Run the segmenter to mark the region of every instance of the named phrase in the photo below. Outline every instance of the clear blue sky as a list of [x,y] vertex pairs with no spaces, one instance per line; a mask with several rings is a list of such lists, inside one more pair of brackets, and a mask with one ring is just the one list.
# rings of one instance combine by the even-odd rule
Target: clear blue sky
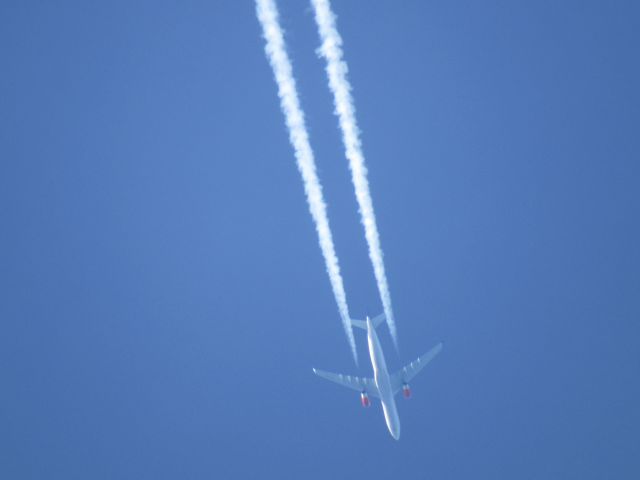
[[[370,366],[354,367],[334,302],[285,127],[252,2],[1,2],[0,12],[0,477],[8,479],[342,478],[491,479],[631,479],[640,477],[640,192],[639,8],[637,2],[394,2],[333,2],[349,65],[398,328],[400,353],[394,354],[387,330],[380,331],[391,368],[395,369],[443,340],[445,351],[413,382],[414,399],[399,402],[403,438],[397,443],[388,434],[378,405],[362,410],[357,395],[312,376],[311,367],[369,376]],[[377,314],[381,309],[321,61],[314,53],[319,43],[309,3],[280,0],[279,7],[325,193],[352,314]],[[361,359],[366,360],[364,336],[356,332]]]

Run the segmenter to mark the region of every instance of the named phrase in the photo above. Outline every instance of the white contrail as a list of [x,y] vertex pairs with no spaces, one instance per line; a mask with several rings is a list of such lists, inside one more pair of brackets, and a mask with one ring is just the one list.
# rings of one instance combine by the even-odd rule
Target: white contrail
[[289,132],[289,139],[294,149],[298,168],[302,177],[309,208],[316,227],[320,245],[333,291],[354,358],[357,364],[357,352],[349,314],[343,282],[329,224],[321,186],[316,170],[314,158],[305,124],[304,115],[300,105],[291,65],[286,49],[282,31],[279,24],[277,8],[273,0],[256,0],[257,15],[262,27],[266,45],[265,49],[277,83],[281,107],[284,114]]
[[342,41],[335,24],[335,16],[332,11],[328,0],[311,0],[315,13],[315,17],[322,43],[319,52],[326,60],[327,65],[326,69],[329,81],[329,85],[334,97],[335,112],[338,117],[348,160],[365,235],[369,248],[369,252],[388,325],[391,335],[397,348],[397,337],[388,284],[386,277],[382,251],[367,177],[367,173],[356,120],[354,103],[351,93],[351,87],[347,77],[348,66],[343,59]]

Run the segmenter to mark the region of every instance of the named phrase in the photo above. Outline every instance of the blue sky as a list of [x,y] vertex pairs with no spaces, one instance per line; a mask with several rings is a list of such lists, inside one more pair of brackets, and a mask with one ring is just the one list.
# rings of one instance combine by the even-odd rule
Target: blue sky
[[[397,323],[401,351],[394,353],[387,330],[380,331],[392,370],[443,340],[445,351],[413,382],[414,398],[399,403],[403,437],[397,443],[387,433],[378,404],[364,411],[356,395],[312,376],[311,367],[369,376],[367,363],[354,367],[334,302],[288,138],[252,2],[7,2],[0,4],[0,219],[2,223],[0,259],[0,477],[17,479],[130,478],[390,478],[636,478],[640,473],[640,352],[640,227],[638,9],[636,2],[362,2],[333,2],[350,72]],[[280,0],[279,7],[324,190],[351,311],[356,317],[381,311],[321,59],[314,54],[319,42],[309,3]],[[365,337],[356,332],[361,361],[366,359]]]

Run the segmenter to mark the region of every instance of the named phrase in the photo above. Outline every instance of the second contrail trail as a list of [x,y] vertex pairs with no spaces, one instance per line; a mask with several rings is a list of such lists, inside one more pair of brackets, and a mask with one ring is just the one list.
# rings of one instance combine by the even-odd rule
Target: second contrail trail
[[273,0],[256,0],[256,9],[266,43],[265,49],[276,80],[281,107],[285,117],[291,143],[294,149],[298,168],[302,177],[310,211],[315,224],[330,281],[354,359],[357,364],[357,354],[343,282],[330,228],[321,186],[317,173],[313,152],[310,145],[303,112],[299,100],[290,60],[286,51],[283,34],[278,21],[278,10]]
[[335,112],[338,117],[351,173],[362,222],[365,230],[365,235],[369,249],[369,255],[372,263],[388,326],[392,337],[397,348],[397,336],[390,295],[383,259],[383,254],[380,242],[367,175],[355,113],[355,107],[351,92],[351,87],[347,77],[348,66],[343,59],[342,41],[335,24],[335,16],[332,11],[328,0],[311,0],[315,13],[315,18],[322,43],[319,52],[326,59],[327,65],[326,69],[330,88],[334,97]]

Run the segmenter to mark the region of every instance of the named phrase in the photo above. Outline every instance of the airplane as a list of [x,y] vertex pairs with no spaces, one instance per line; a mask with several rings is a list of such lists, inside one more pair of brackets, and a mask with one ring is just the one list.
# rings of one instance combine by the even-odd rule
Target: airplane
[[362,406],[366,408],[372,405],[369,396],[380,399],[384,414],[387,427],[394,440],[400,440],[400,423],[395,400],[395,395],[401,391],[406,399],[411,397],[409,382],[443,349],[443,344],[439,343],[429,351],[393,374],[389,373],[383,352],[375,329],[386,319],[383,313],[372,319],[367,316],[365,321],[359,320],[351,320],[352,325],[367,331],[368,344],[371,361],[374,372],[374,378],[365,378],[328,372],[314,368],[313,371],[316,375],[346,387],[360,392]]

